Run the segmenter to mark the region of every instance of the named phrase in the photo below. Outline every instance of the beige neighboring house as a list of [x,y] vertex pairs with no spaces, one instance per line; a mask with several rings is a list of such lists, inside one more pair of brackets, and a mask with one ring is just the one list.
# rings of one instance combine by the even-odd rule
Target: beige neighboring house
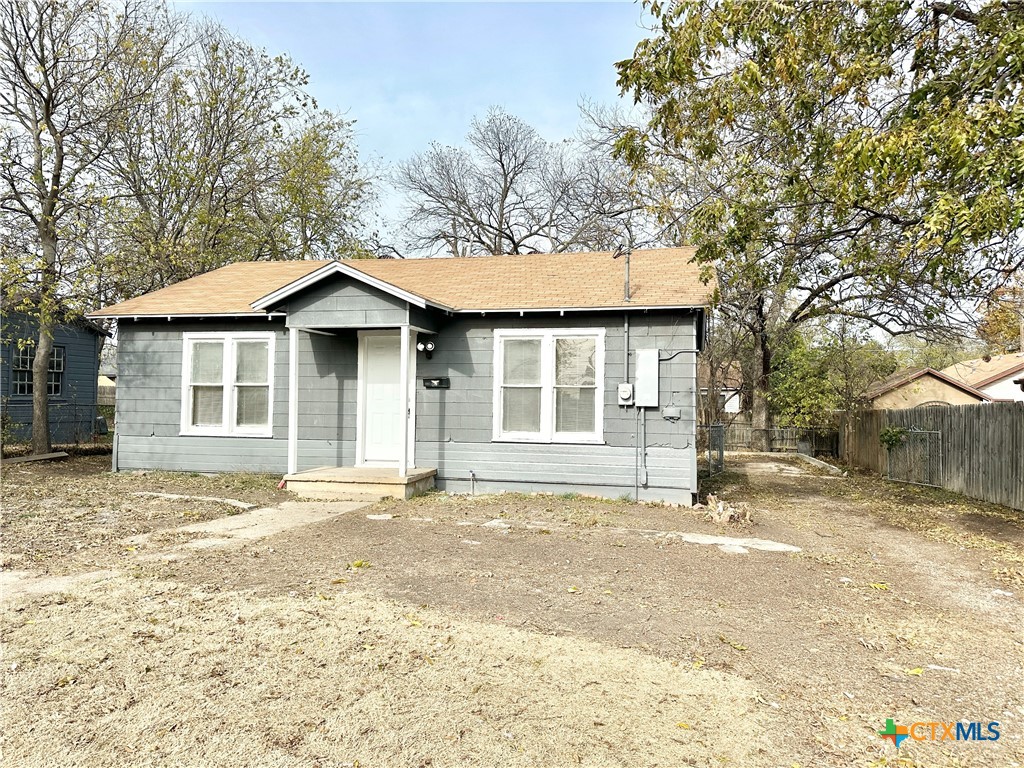
[[990,396],[940,371],[930,368],[918,368],[898,372],[868,388],[864,395],[869,407],[875,409],[906,409],[920,407],[976,404],[993,400]]
[[1007,401],[1024,401],[1024,353],[997,355],[957,363],[944,369],[943,373],[984,393],[994,400]]

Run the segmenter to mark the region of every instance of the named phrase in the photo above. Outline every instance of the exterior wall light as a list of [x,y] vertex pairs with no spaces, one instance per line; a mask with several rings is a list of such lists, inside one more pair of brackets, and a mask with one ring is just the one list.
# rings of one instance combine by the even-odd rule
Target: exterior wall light
[[416,346],[418,351],[424,352],[427,359],[432,359],[432,353],[435,349],[435,345],[433,341],[427,341],[425,342],[418,342]]

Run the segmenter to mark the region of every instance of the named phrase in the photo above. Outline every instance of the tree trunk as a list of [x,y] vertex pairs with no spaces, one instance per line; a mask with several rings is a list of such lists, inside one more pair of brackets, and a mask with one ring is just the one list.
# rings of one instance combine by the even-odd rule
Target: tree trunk
[[35,347],[35,355],[32,367],[33,397],[32,410],[32,438],[31,445],[33,454],[45,454],[51,451],[48,398],[49,361],[53,347],[53,322],[50,312],[40,312],[38,323],[39,331]]
[[[32,368],[33,396],[32,411],[33,415],[31,445],[33,454],[44,454],[51,452],[48,391],[49,363],[53,345],[53,332],[55,324],[56,308],[54,304],[55,272],[57,245],[56,233],[48,226],[41,226],[40,233],[44,264],[41,274],[38,301],[38,332]],[[50,214],[51,207],[45,211]]]
[[751,404],[751,448],[756,451],[767,451],[771,449],[770,431],[772,424],[768,398],[770,390],[770,377],[772,358],[767,331],[762,327],[754,336],[754,375]]

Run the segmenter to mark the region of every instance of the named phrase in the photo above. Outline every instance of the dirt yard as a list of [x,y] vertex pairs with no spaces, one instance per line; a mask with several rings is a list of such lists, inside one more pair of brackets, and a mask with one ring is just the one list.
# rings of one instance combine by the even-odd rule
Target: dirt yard
[[[71,580],[60,592],[6,595],[2,608],[2,744],[4,765],[487,766],[1024,766],[1024,608],[1024,515],[939,492],[862,477],[836,478],[773,459],[730,457],[730,470],[709,486],[725,500],[750,504],[752,523],[714,525],[698,510],[554,496],[428,497],[369,506],[266,538],[184,551],[182,525],[240,513],[229,504],[133,495],[142,492],[230,498],[265,506],[288,499],[268,476],[110,475],[97,459],[3,469],[3,568]],[[890,717],[903,726],[914,722],[999,721],[999,741],[906,741],[898,750],[876,734]],[[144,546],[126,540],[151,532]]]

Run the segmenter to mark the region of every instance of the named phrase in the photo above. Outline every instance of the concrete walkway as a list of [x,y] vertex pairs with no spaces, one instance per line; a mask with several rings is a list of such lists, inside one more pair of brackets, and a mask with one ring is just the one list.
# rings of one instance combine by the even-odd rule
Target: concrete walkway
[[[285,501],[274,507],[263,508],[202,522],[135,536],[127,539],[126,543],[134,545],[145,545],[156,533],[162,536],[172,533],[209,534],[205,537],[195,539],[170,550],[229,548],[309,524],[324,521],[368,506],[368,502]],[[165,554],[149,555],[150,560]]]
[[[286,501],[276,506],[252,510],[203,522],[136,535],[121,541],[126,546],[138,547],[148,544],[155,535],[162,536],[178,533],[209,534],[178,545],[168,546],[135,555],[137,561],[163,560],[168,561],[185,559],[196,550],[225,549],[242,546],[249,542],[313,523],[326,521],[367,506],[367,502],[310,502]],[[79,584],[94,583],[118,576],[122,572],[115,570],[100,570],[62,576],[38,576],[30,571],[0,571],[0,603],[21,594],[48,594],[62,591]]]

